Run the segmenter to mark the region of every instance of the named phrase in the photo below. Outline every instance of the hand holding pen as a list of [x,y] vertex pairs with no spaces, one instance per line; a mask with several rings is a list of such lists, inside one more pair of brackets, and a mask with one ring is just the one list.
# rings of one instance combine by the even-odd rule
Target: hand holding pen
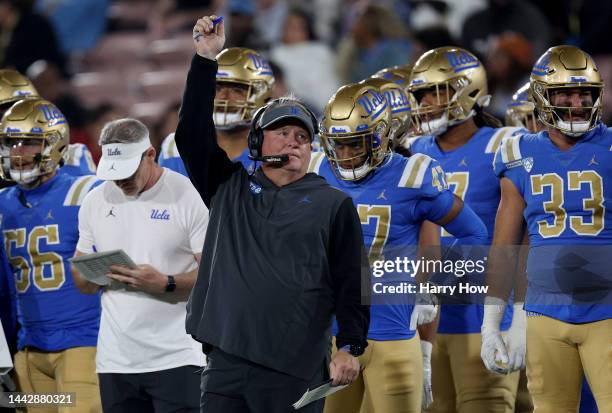
[[208,59],[214,60],[216,56],[223,48],[225,40],[223,16],[210,15],[200,18],[196,23],[193,30],[193,38],[197,54]]

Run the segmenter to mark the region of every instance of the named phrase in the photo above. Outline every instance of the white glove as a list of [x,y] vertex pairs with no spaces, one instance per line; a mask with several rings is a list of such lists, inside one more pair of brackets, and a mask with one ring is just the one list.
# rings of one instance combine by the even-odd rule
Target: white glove
[[522,302],[518,302],[513,305],[514,312],[511,326],[504,340],[508,353],[509,362],[508,363],[508,373],[522,369],[525,367],[526,345],[526,313]]
[[438,308],[438,301],[437,297],[433,294],[424,293],[426,294],[417,294],[416,296],[415,307],[413,311],[416,313],[416,319],[417,325],[421,325],[433,322],[437,314]]
[[420,342],[421,346],[423,363],[423,390],[422,405],[422,409],[427,409],[431,405],[433,401],[432,384],[432,374],[431,363],[432,345],[429,341],[421,340]]
[[487,296],[485,299],[483,323],[481,329],[482,340],[481,349],[481,357],[487,369],[493,372],[501,374],[506,374],[509,372],[507,367],[508,359],[508,353],[500,330],[500,326],[507,303],[498,297]]

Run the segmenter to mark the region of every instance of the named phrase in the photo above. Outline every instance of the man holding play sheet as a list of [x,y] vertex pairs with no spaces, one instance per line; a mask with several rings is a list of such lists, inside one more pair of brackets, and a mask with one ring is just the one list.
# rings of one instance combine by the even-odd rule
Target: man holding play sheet
[[157,165],[146,126],[135,119],[120,119],[107,123],[101,133],[102,158],[97,169],[97,176],[106,182],[91,192],[85,199],[79,214],[79,238],[76,255],[122,249],[136,265],[136,269],[113,265],[108,276],[113,282],[104,287],[91,283],[74,270],[75,282],[82,292],[94,293],[102,288],[102,311],[96,363],[104,412],[164,412],[168,411],[197,412],[199,404],[199,378],[196,372],[204,363],[200,345],[185,333],[186,299],[195,281],[208,219],[207,209],[188,179],[177,173]]

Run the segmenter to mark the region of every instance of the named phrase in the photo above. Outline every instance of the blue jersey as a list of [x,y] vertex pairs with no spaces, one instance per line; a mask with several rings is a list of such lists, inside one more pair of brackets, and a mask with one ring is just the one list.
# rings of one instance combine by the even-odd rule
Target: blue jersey
[[[364,243],[369,252],[371,262],[383,256],[388,261],[403,251],[416,251],[421,223],[425,220],[437,221],[446,216],[453,206],[453,196],[444,183],[444,173],[436,161],[424,155],[415,155],[409,158],[395,154],[389,155],[383,164],[359,182],[345,181],[337,178],[324,153],[313,153],[309,171],[317,173],[325,178],[330,185],[339,189],[351,196],[361,219]],[[409,324],[414,305],[414,296],[406,295],[404,303],[396,304],[372,305],[370,325],[368,335],[370,339],[387,341],[413,338],[415,331]],[[373,277],[373,282],[384,281]]]
[[[165,138],[162,144],[162,147],[160,155],[158,159],[158,164],[163,167],[165,167],[188,177],[187,171],[178,151],[173,133]],[[245,149],[239,156],[233,159],[233,162],[240,162],[249,173],[253,173],[255,166],[255,161],[249,159],[249,150]]]
[[100,295],[83,295],[77,290],[72,278],[69,258],[73,257],[78,239],[78,209],[87,192],[100,183],[92,176],[74,177],[59,173],[36,189],[28,190],[15,186],[0,191],[1,230],[17,297],[17,315],[20,326],[18,338],[18,349],[31,346],[47,351],[57,351],[72,347],[96,345],[100,316]]
[[507,138],[500,146],[495,156],[495,170],[498,176],[508,178],[514,185],[525,201],[524,215],[530,240],[530,250],[527,263],[528,285],[525,307],[527,311],[546,315],[569,323],[582,323],[612,318],[612,277],[609,267],[612,237],[612,131],[600,123],[595,129],[586,134],[570,149],[563,151],[553,144],[546,131]]
[[[520,128],[502,128],[496,129],[488,127],[482,127],[464,145],[451,151],[443,151],[438,145],[434,136],[426,136],[414,139],[410,143],[410,152],[415,153],[424,153],[439,161],[446,174],[446,181],[455,194],[471,207],[482,220],[487,228],[488,234],[488,245],[492,240],[496,214],[500,198],[500,188],[499,181],[492,168],[493,157],[497,148],[504,137],[515,134]],[[438,332],[444,334],[480,333],[484,312],[483,305],[442,305]],[[441,239],[442,245],[452,245],[456,239],[442,228]],[[508,306],[501,328],[506,331],[511,323],[512,313],[512,307]]]
[[69,144],[67,151],[67,155],[63,166],[59,170],[58,172],[74,176],[95,175],[96,171],[96,166],[94,162],[90,150],[83,144],[78,143],[74,144]]

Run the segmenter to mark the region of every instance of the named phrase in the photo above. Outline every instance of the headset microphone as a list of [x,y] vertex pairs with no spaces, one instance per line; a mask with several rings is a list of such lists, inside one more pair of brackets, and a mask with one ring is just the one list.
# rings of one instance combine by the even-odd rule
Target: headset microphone
[[256,161],[258,161],[269,164],[277,165],[281,165],[289,161],[289,156],[287,155],[269,155],[267,156],[263,156],[257,157],[249,156],[249,159]]

